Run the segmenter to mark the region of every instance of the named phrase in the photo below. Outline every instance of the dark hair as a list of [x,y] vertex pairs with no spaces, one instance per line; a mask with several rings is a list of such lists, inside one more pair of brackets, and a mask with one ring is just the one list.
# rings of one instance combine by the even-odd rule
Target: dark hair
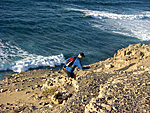
[[79,55],[82,55],[80,56],[85,57],[84,53],[79,53]]

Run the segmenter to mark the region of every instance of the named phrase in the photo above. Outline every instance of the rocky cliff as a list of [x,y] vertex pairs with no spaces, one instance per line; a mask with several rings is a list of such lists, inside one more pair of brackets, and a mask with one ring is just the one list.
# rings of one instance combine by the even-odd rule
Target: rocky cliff
[[148,45],[134,44],[136,45],[130,45],[126,48],[118,50],[116,54],[111,58],[106,59],[108,60],[98,62],[90,65],[91,68],[87,70],[81,70],[77,68],[74,72],[78,75],[76,80],[72,80],[73,84],[71,85],[67,85],[66,82],[68,78],[65,73],[61,70],[56,71],[47,69],[35,70],[6,76],[3,80],[0,81],[0,111],[5,113],[6,112],[17,112],[28,113],[32,112],[39,113],[59,112],[63,113],[74,112],[84,113],[96,112],[100,113],[119,112],[135,112],[139,113],[143,112],[147,113],[150,112],[150,46]]

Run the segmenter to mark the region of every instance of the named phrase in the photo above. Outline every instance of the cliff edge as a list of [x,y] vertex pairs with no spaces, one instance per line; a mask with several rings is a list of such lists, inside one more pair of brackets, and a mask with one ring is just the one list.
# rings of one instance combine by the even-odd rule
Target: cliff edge
[[77,75],[77,79],[73,81],[73,85],[67,85],[66,82],[68,78],[66,74],[61,70],[56,71],[47,69],[34,70],[16,74],[8,75],[2,80],[0,82],[0,112],[5,113],[7,112],[14,113],[20,112],[25,113],[31,113],[29,112],[37,113],[41,113],[58,112],[62,113],[75,112],[84,113],[96,112],[100,113],[119,112],[143,112],[147,113],[150,112],[150,45],[134,44],[136,45],[129,45],[128,47],[118,50],[116,54],[111,58],[106,59],[108,60],[98,62],[90,65],[91,68],[88,70],[81,70],[76,68],[75,72]]

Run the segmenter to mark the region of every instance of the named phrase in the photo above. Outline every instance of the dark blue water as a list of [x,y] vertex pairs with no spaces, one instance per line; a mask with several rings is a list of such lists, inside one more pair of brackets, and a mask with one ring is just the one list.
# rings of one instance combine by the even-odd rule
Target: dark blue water
[[129,44],[142,43],[148,44],[150,39],[150,0],[109,0],[105,1],[101,0],[23,0],[1,0],[0,3],[0,79],[4,77],[7,74],[14,72],[19,72],[26,71],[31,68],[42,68],[46,66],[54,67],[62,64],[66,58],[77,55],[80,52],[85,52],[86,58],[81,62],[84,64],[89,64],[104,60],[114,55],[118,49],[129,46]]

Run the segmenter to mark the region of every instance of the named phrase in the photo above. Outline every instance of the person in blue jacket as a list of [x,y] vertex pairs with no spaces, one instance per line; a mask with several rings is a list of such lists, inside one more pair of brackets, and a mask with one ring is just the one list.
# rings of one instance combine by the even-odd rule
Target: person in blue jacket
[[[79,53],[77,57],[73,63],[72,66],[66,66],[66,62],[71,58],[68,58],[65,62],[65,66],[64,64],[63,70],[67,73],[68,77],[74,78],[75,80],[76,76],[74,73],[73,73],[75,68],[78,67],[83,70],[85,69],[89,69],[91,67],[83,67],[81,63],[81,58],[82,60],[85,56],[84,53]],[[72,82],[70,81],[67,83],[72,84]]]

